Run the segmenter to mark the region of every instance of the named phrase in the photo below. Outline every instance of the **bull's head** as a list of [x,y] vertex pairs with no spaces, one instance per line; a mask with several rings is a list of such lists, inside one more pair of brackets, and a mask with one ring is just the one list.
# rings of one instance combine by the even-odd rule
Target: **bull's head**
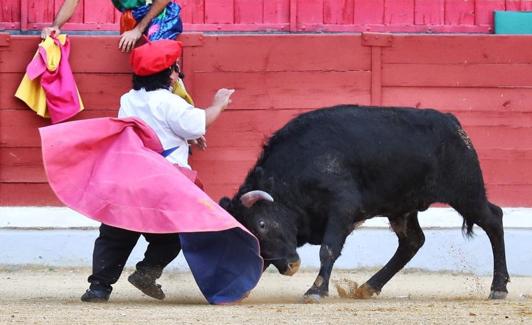
[[220,205],[231,214],[250,231],[257,237],[260,243],[261,251],[261,255],[265,262],[265,268],[272,264],[278,269],[281,274],[288,275],[293,275],[299,268],[300,264],[300,260],[296,250],[297,246],[297,233],[296,220],[290,209],[280,202],[275,201],[271,194],[263,190],[252,190],[242,193],[241,195],[237,194],[232,200],[226,197],[220,199]]

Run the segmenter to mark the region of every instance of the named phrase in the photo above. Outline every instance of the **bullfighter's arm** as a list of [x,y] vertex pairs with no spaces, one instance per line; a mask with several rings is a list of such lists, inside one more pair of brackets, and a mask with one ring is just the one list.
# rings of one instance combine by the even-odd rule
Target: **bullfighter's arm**
[[168,4],[171,0],[154,0],[148,12],[138,24],[132,30],[124,32],[121,36],[119,43],[119,47],[123,52],[127,52],[131,50],[142,35],[142,34],[152,20],[160,14]]
[[41,38],[44,39],[54,32],[56,36],[60,33],[60,29],[72,16],[76,8],[79,3],[79,0],[65,0],[59,10],[56,16],[52,25],[44,28],[41,32]]
[[219,116],[224,109],[231,103],[230,96],[234,93],[235,89],[227,89],[223,88],[218,90],[214,97],[212,105],[206,109],[206,127],[213,123]]

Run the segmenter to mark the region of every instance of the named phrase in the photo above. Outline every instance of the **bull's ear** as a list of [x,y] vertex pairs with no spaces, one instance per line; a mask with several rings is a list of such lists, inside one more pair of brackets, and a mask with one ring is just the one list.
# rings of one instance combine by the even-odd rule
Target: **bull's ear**
[[261,179],[263,178],[264,174],[264,170],[263,168],[259,166],[254,169],[254,174],[255,178],[260,180]]
[[272,193],[274,192],[274,181],[273,177],[267,177],[263,182],[262,186],[267,192]]
[[254,170],[254,174],[256,182],[256,187],[259,188],[263,189],[264,191],[272,193],[274,189],[274,182],[273,177],[269,176],[266,175],[266,173],[262,167],[256,167]]
[[221,198],[219,202],[219,205],[226,210],[228,210],[231,204],[231,199],[225,196]]

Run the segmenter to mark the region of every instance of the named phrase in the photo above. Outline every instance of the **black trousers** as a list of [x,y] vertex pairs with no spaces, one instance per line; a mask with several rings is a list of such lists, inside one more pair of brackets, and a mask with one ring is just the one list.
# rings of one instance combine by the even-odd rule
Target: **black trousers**
[[91,284],[90,288],[97,289],[113,290],[111,285],[117,282],[123,270],[125,264],[140,236],[144,236],[148,244],[143,260],[138,262],[136,266],[137,270],[149,272],[156,278],[160,277],[164,268],[179,254],[181,247],[178,234],[158,234],[140,233],[110,226],[102,223],[99,229],[100,235],[95,241],[93,256],[92,275],[89,276],[88,280]]

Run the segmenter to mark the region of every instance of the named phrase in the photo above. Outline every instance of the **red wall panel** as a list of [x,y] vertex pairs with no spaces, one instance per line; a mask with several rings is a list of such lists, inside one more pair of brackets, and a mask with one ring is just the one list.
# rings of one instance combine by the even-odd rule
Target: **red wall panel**
[[[295,0],[174,0],[182,6],[182,15],[186,31],[271,31],[312,32],[321,31],[354,32],[366,31],[395,32],[461,32],[490,33],[493,29],[493,10],[514,10],[521,11],[532,10],[532,3],[528,0]],[[3,0],[0,9],[0,29],[38,30],[52,22],[62,0]],[[70,21],[64,26],[63,30],[107,30],[116,31],[119,14],[113,7],[110,0],[80,0],[81,4]]]
[[[259,35],[209,35],[185,34],[184,67],[187,74],[185,81],[200,107],[208,105],[215,90],[221,87],[234,87],[236,91],[232,105],[210,129],[207,137],[209,148],[204,152],[194,151],[191,160],[206,184],[208,193],[216,199],[234,192],[256,159],[262,144],[272,132],[299,113],[328,105],[347,103],[426,107],[454,113],[470,136],[479,154],[489,194],[493,201],[505,206],[532,206],[532,175],[528,167],[532,161],[532,78],[532,52],[526,36],[418,35],[345,34]],[[0,205],[59,205],[47,184],[41,161],[37,128],[48,124],[13,96],[27,63],[34,54],[38,37],[12,36],[9,42],[0,42]],[[131,87],[127,56],[116,49],[117,37],[72,37],[71,63],[83,99],[87,108],[77,119],[116,115],[119,97]]]

